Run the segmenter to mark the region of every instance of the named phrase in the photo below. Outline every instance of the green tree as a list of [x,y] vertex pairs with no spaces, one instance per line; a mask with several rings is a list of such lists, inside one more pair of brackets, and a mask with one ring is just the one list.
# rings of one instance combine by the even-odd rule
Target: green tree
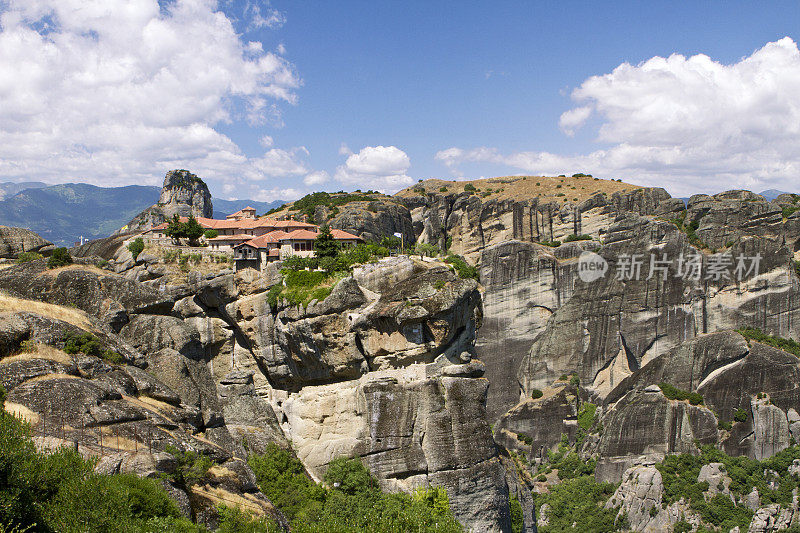
[[218,237],[218,231],[214,229],[209,229],[205,231],[204,236],[207,239],[212,239]]
[[128,244],[127,248],[132,254],[134,260],[136,260],[139,254],[143,251],[145,246],[143,239],[140,237]]
[[181,238],[186,237],[185,232],[185,228],[184,224],[180,222],[180,216],[176,213],[170,221],[165,231],[165,234],[173,239],[174,243],[178,244]]
[[48,268],[55,268],[67,265],[73,262],[71,257],[68,251],[65,247],[61,247],[54,249],[52,254],[48,260]]
[[326,257],[337,257],[339,250],[339,246],[332,234],[329,227],[327,225],[323,225],[320,230],[320,232],[315,241],[314,247],[316,252],[317,257],[321,258]]
[[205,229],[201,226],[193,215],[190,215],[189,219],[184,225],[184,236],[188,239],[191,246],[198,246],[198,240],[204,233]]

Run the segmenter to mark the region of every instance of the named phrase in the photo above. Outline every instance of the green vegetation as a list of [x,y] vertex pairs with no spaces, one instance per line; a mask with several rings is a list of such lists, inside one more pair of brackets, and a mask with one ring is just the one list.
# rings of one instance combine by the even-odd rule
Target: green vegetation
[[207,239],[213,239],[219,236],[218,231],[214,229],[209,229],[204,232],[203,236]]
[[476,187],[472,184],[470,183],[468,183],[464,185],[464,191],[473,193],[477,191]]
[[787,339],[766,334],[758,328],[744,328],[736,330],[749,341],[754,341],[774,347],[790,353],[800,358],[800,343],[792,339]]
[[55,268],[65,266],[71,264],[73,261],[68,251],[65,247],[58,247],[53,250],[52,254],[49,258],[47,264],[48,268]]
[[[359,193],[337,193],[333,194],[326,192],[317,192],[306,195],[293,203],[290,209],[299,211],[308,217],[309,222],[313,223],[316,210],[318,206],[326,207],[330,209],[344,205],[350,202],[361,201],[371,201],[375,199],[367,194],[375,194],[372,190],[365,194],[361,194],[359,190]],[[270,211],[266,214],[270,214],[280,209]]]
[[581,173],[577,173],[572,175],[573,178],[584,177],[592,177],[592,175],[590,174]]
[[438,246],[433,245],[428,243],[419,243],[415,245],[415,252],[422,256],[426,256],[431,257],[438,256],[441,252]]
[[18,256],[15,263],[20,264],[25,263],[41,259],[44,257],[40,254],[35,252],[21,252]]
[[439,192],[447,192],[448,190],[446,186],[443,186],[439,188]]
[[468,264],[461,255],[449,254],[444,260],[445,263],[452,265],[459,277],[466,279],[479,279],[479,272],[477,268]]
[[277,307],[280,300],[285,298],[292,305],[301,305],[306,306],[313,300],[323,300],[330,294],[336,283],[350,273],[354,265],[370,262],[389,255],[389,250],[381,246],[372,244],[362,244],[352,248],[343,250],[337,249],[336,256],[312,257],[293,256],[284,261],[281,273],[283,277],[282,282],[271,287],[268,293],[268,302],[273,309]]
[[741,408],[737,408],[736,410],[733,418],[735,422],[745,422],[747,418],[747,411]]
[[420,489],[412,495],[382,493],[376,481],[358,459],[339,458],[331,462],[322,484],[315,484],[308,478],[301,463],[287,451],[269,443],[265,455],[252,455],[248,461],[255,474],[260,488],[288,519],[294,532],[368,532],[429,531],[458,532],[463,530],[450,511],[446,492],[443,488]]
[[512,529],[512,533],[521,533],[524,525],[523,518],[523,514],[522,507],[516,495],[515,495],[510,498],[509,503]]
[[[38,453],[32,441],[30,426],[9,414],[0,405],[0,531],[93,532],[118,531],[122,532],[201,531],[181,516],[177,507],[157,481],[128,474],[107,476],[93,473],[94,462],[82,459],[76,451],[65,448],[52,453]],[[5,399],[5,391],[0,389],[0,403]]]
[[800,206],[787,206],[782,209],[783,218],[787,218],[799,210],[800,210]]
[[198,483],[207,478],[209,469],[214,466],[213,461],[207,457],[194,451],[189,451],[183,452],[173,446],[167,445],[166,452],[174,456],[177,461],[177,466],[175,471],[171,476],[172,480],[177,484],[183,487],[188,487]]
[[566,237],[564,242],[569,242],[587,240],[592,240],[592,236],[584,234],[580,235],[572,234]]
[[141,252],[143,251],[145,246],[143,240],[140,236],[133,241],[128,244],[127,248],[131,253],[134,260],[136,260]]
[[84,332],[79,334],[71,333],[64,338],[64,352],[71,355],[82,353],[86,355],[97,357],[114,364],[119,364],[125,362],[121,355],[103,346],[100,340],[92,334]]
[[190,215],[186,223],[181,223],[177,212],[173,217],[165,231],[165,234],[173,239],[177,243],[182,238],[186,238],[191,246],[197,246],[199,238],[204,234],[205,230],[198,222],[194,216]]
[[534,494],[538,515],[542,505],[546,504],[550,507],[547,512],[548,525],[539,528],[540,533],[551,533],[567,531],[579,531],[585,533],[603,533],[613,531],[624,530],[627,526],[627,521],[624,516],[617,520],[617,509],[606,509],[602,507],[617,487],[612,483],[598,483],[592,475],[582,475],[550,487],[550,492],[546,494]]
[[727,496],[718,495],[706,501],[703,494],[708,488],[708,482],[697,483],[697,479],[702,465],[714,462],[722,463],[725,471],[732,481],[728,487],[737,501],[751,492],[754,487],[758,490],[763,505],[778,503],[785,506],[792,502],[792,492],[798,485],[799,480],[794,476],[788,474],[787,470],[794,460],[800,458],[800,447],[794,445],[763,461],[756,461],[743,456],[731,457],[711,445],[701,446],[701,453],[698,457],[687,454],[667,456],[662,463],[655,465],[662,475],[665,503],[669,504],[683,498],[689,502],[691,507],[700,514],[705,523],[726,532],[737,526],[742,530],[746,530],[753,513],[742,504],[735,505]]
[[555,248],[559,247],[562,243],[558,240],[554,240],[552,241],[544,241],[538,242],[538,244],[550,247]]
[[687,225],[686,222],[687,211],[683,210],[680,215],[667,221],[675,225],[678,229],[686,234],[691,245],[697,248],[705,248],[705,245],[696,232],[699,227],[699,221],[697,220],[693,221]]
[[682,401],[688,400],[691,405],[703,405],[703,397],[698,393],[685,391],[677,388],[667,383],[662,382],[658,384],[662,392],[668,399]]
[[332,235],[330,228],[326,225],[323,225],[320,229],[319,235],[316,237],[314,245],[315,255],[320,259],[329,257],[334,258],[339,254],[339,245]]
[[533,440],[529,435],[522,433],[517,433],[516,436],[517,440],[518,440],[529,446],[533,444]]
[[542,397],[543,396],[543,392],[541,390],[537,389],[533,389],[531,392],[531,398],[533,399],[537,399]]
[[590,402],[582,402],[579,408],[577,420],[580,428],[587,431],[593,427],[597,420],[597,405]]

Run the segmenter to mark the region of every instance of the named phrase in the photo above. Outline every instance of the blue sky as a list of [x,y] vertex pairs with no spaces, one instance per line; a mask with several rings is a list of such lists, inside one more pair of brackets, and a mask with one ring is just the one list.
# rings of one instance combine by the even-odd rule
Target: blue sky
[[[582,171],[644,185],[665,186],[674,196],[740,187],[795,189],[800,168],[800,54],[797,49],[800,8],[797,2],[329,2],[173,0],[130,0],[93,3],[82,0],[7,0],[0,21],[0,74],[12,80],[0,84],[0,180],[85,181],[101,185],[159,183],[168,168],[187,167],[208,180],[215,196],[285,199],[319,189],[379,188],[389,192],[428,177],[459,179],[522,173],[560,174]],[[42,75],[27,74],[30,64],[41,68]]]

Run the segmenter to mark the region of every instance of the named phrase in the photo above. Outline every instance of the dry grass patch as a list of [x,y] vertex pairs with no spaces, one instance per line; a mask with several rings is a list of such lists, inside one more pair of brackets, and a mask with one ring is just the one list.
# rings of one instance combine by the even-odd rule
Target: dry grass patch
[[29,312],[41,315],[46,317],[60,320],[68,323],[85,330],[93,330],[91,319],[87,313],[78,309],[61,306],[34,300],[28,300],[14,297],[0,292],[0,312]]
[[40,419],[40,415],[27,407],[21,404],[5,401],[4,406],[6,412],[33,425],[39,423]]
[[78,379],[82,379],[77,376],[67,374],[59,373],[53,373],[45,375],[38,376],[24,382],[25,384],[29,383],[43,381],[48,381],[58,379],[69,379],[73,380]]
[[398,192],[395,196],[404,197],[419,196],[419,189],[424,189],[425,193],[443,194],[464,192],[464,187],[469,185],[477,190],[473,193],[482,200],[499,199],[522,199],[538,197],[544,200],[562,203],[568,201],[578,203],[586,200],[596,195],[605,193],[609,197],[615,193],[638,189],[642,187],[626,183],[590,177],[510,176],[466,181],[452,181],[436,179],[429,179]]
[[10,356],[0,360],[0,365],[21,361],[26,361],[38,359],[44,359],[68,365],[72,363],[72,357],[61,350],[45,344],[36,343],[36,351]]
[[74,271],[83,271],[93,273],[100,276],[117,275],[109,271],[101,269],[98,267],[93,265],[79,264],[72,264],[42,271],[39,275],[46,275],[54,277],[59,273],[63,271],[73,270]]

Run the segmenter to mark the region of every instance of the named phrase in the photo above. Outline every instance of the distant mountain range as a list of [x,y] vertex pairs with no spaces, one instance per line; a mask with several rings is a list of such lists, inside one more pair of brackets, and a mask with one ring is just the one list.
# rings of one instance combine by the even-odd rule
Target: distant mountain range
[[[81,238],[90,239],[106,237],[127,223],[143,210],[158,201],[161,188],[153,186],[98,187],[93,185],[74,183],[49,186],[40,182],[0,183],[0,225],[28,228],[57,245],[70,246]],[[284,201],[262,202],[247,200],[233,200],[213,199],[214,218],[222,218],[249,205],[255,208],[259,214],[281,205]]]

